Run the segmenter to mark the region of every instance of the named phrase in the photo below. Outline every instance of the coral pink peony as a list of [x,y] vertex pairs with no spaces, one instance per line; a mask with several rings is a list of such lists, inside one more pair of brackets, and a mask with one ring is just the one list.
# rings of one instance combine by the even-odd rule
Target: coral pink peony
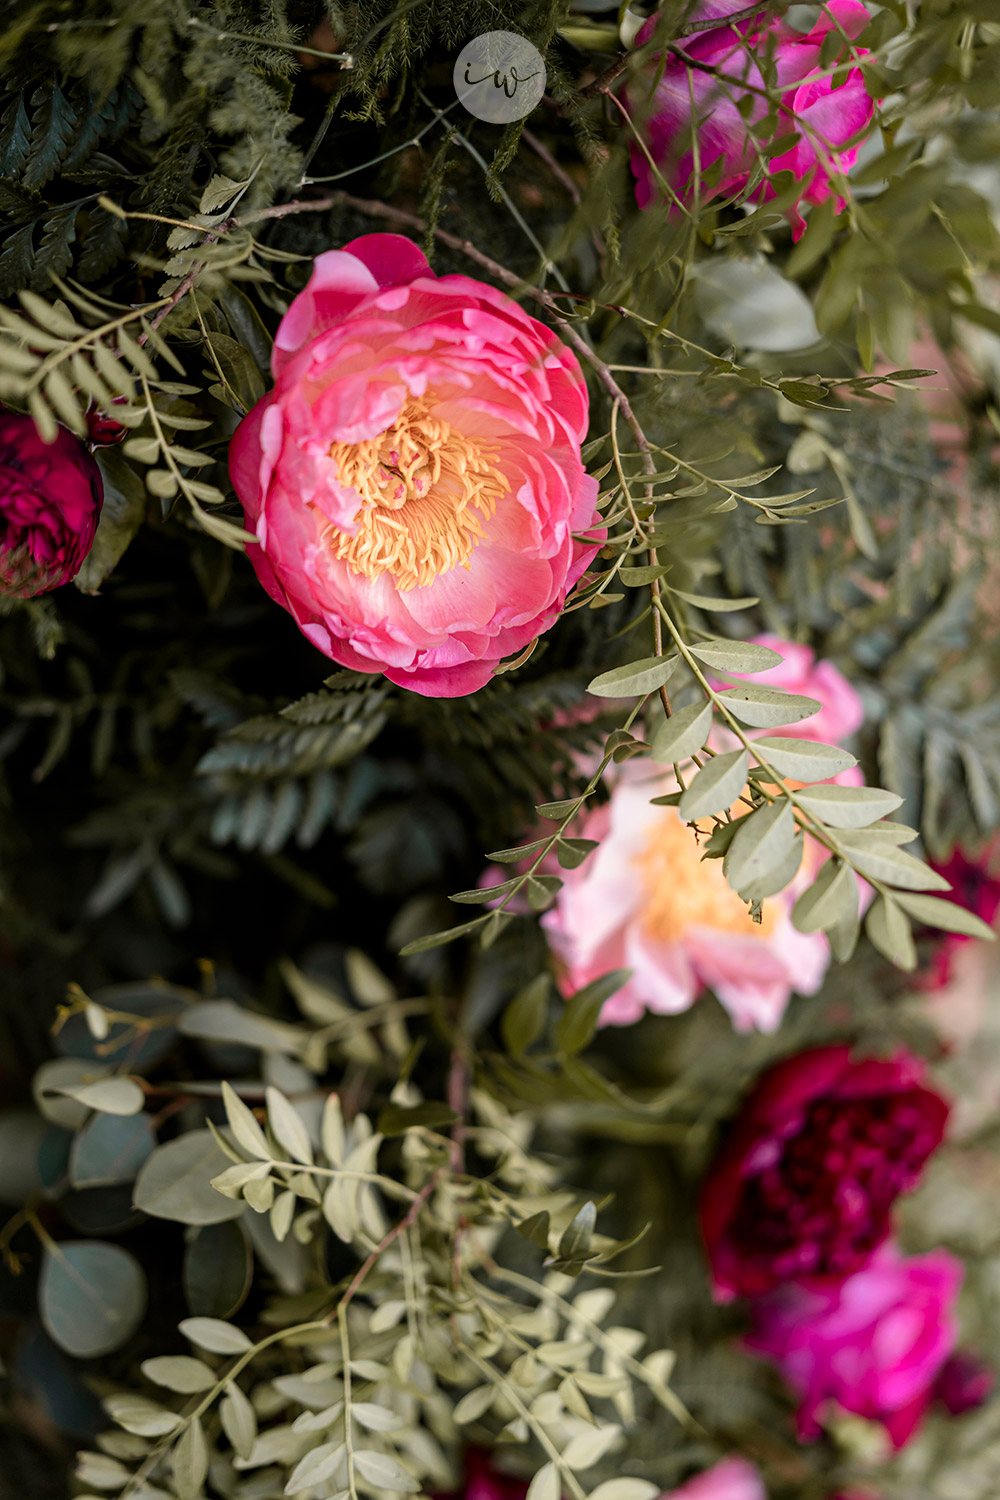
[[[651,100],[632,97],[630,104],[648,110],[645,121],[646,148],[672,192],[688,204],[694,201],[695,165],[701,199],[742,191],[749,183],[766,144],[750,136],[768,112],[764,77],[756,59],[772,57],[781,101],[775,136],[799,135],[789,149],[766,163],[767,178],[748,194],[754,202],[777,196],[769,178],[790,171],[797,186],[795,202],[787,211],[795,239],[805,230],[799,204],[824,202],[834,190],[831,179],[844,176],[857,158],[857,146],[847,144],[870,125],[874,111],[860,66],[852,66],[838,80],[820,58],[828,36],[839,33],[843,41],[838,61],[871,55],[850,43],[872,19],[860,0],[828,0],[811,31],[802,34],[763,8],[759,16],[684,37],[656,67]],[[641,209],[660,199],[663,189],[646,153],[637,143],[631,150],[637,200]],[[694,20],[717,20],[744,7],[718,0],[696,6]],[[637,46],[654,39],[661,19],[655,13],[637,33]],[[697,158],[692,137],[692,124],[697,136]]]
[[608,804],[591,812],[577,830],[582,837],[599,841],[600,847],[578,869],[562,872],[564,881],[554,906],[542,919],[568,994],[615,968],[632,969],[630,980],[603,1007],[601,1023],[622,1025],[637,1021],[645,1010],[671,1015],[688,1009],[707,986],[729,1011],[737,1030],[777,1028],[793,990],[810,995],[818,988],[828,964],[829,950],[823,934],[802,934],[794,928],[789,917],[797,887],[766,901],[761,923],[753,923],[747,906],[727,883],[720,860],[703,860],[701,848],[674,808],[650,805],[651,798],[676,788],[671,776],[650,777],[648,766],[622,771]]
[[31,417],[0,411],[0,592],[23,598],[32,597],[69,582],[78,572],[93,542],[103,499],[103,483],[97,463],[75,436],[61,427],[51,444],[41,439]]
[[233,481],[258,544],[248,550],[260,581],[314,645],[345,667],[385,673],[393,682],[429,696],[459,696],[484,686],[502,657],[519,651],[555,621],[566,595],[596,550],[573,535],[595,525],[597,484],[583,470],[579,447],[588,425],[588,398],[577,360],[550,331],[500,291],[461,275],[435,276],[418,248],[402,236],[376,234],[318,256],[309,283],[282,318],[273,348],[274,388],[246,417],[233,438],[229,459]]
[[765,1489],[757,1470],[747,1461],[739,1457],[730,1457],[664,1496],[661,1500],[767,1500]]
[[949,1110],[946,1100],[925,1085],[923,1062],[905,1051],[886,1059],[853,1059],[847,1046],[830,1046],[799,1054],[767,1071],[744,1106],[705,1181],[701,1202],[702,1228],[717,1294],[722,1301],[736,1294],[753,1298],[791,1279],[826,1277],[841,1279],[859,1269],[889,1234],[891,1209],[897,1196],[915,1186],[925,1162],[942,1140]]
[[884,1425],[894,1448],[901,1448],[915,1431],[933,1397],[935,1381],[953,1349],[957,1333],[955,1305],[963,1273],[960,1262],[943,1250],[905,1258],[891,1243],[884,1245],[861,1270],[840,1283],[824,1287],[789,1285],[753,1303],[753,1329],[747,1345],[774,1361],[800,1399],[799,1427],[802,1437],[816,1437],[829,1410],[837,1408]]

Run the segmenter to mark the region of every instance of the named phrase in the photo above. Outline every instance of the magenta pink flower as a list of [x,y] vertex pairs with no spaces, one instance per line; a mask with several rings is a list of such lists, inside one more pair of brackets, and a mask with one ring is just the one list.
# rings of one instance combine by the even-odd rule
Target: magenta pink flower
[[837,1409],[883,1424],[894,1448],[901,1448],[914,1433],[932,1399],[937,1376],[954,1348],[957,1332],[955,1305],[963,1274],[962,1265],[943,1249],[905,1258],[892,1243],[884,1245],[863,1268],[840,1283],[824,1286],[788,1285],[753,1303],[753,1331],[746,1342],[777,1365],[799,1398],[798,1428],[804,1439],[819,1436],[821,1423]]
[[759,1474],[752,1464],[737,1456],[726,1459],[664,1496],[661,1500],[767,1500],[766,1492]]
[[18,597],[32,597],[69,582],[78,572],[93,542],[103,499],[103,484],[98,464],[74,435],[62,427],[50,444],[41,439],[31,417],[0,411],[0,591]]
[[314,645],[343,666],[384,675],[425,696],[459,696],[484,686],[502,657],[518,652],[555,621],[566,596],[596,550],[573,535],[595,526],[597,483],[584,473],[579,449],[589,421],[587,392],[577,361],[552,332],[500,291],[462,275],[434,276],[418,247],[399,235],[369,235],[318,257],[306,288],[293,302],[278,328],[273,355],[275,386],[244,419],[230,445],[230,473],[258,544],[247,549],[260,581]]
[[924,1063],[905,1051],[885,1059],[853,1059],[847,1046],[832,1046],[800,1053],[766,1072],[744,1106],[705,1180],[701,1201],[701,1225],[718,1298],[759,1296],[791,1279],[830,1278],[840,1280],[860,1269],[889,1233],[891,1211],[897,1196],[913,1188],[929,1155],[940,1145],[949,1113],[948,1101],[926,1086]]
[[[673,52],[656,63],[651,101],[632,95],[629,105],[642,119],[645,108],[645,143],[659,173],[685,204],[693,203],[696,173],[701,200],[743,191],[759,164],[768,174],[748,195],[753,202],[777,196],[769,178],[789,170],[798,186],[794,204],[787,211],[796,240],[806,227],[798,205],[823,202],[834,190],[832,179],[843,177],[855,162],[858,147],[852,143],[870,124],[874,113],[860,66],[852,66],[838,81],[821,62],[822,45],[832,32],[844,38],[838,61],[871,54],[850,44],[872,18],[859,0],[828,0],[815,26],[804,35],[766,11],[749,21],[694,34],[676,44],[686,56]],[[778,157],[763,161],[752,137],[767,112],[765,80],[756,59],[772,55],[782,102],[774,138],[797,133],[799,140]],[[638,203],[642,209],[661,199],[664,191],[644,150],[637,143],[630,148]],[[723,0],[697,6],[693,19],[709,21],[743,8]],[[654,13],[637,35],[637,46],[653,40],[660,20]]]
[[934,1394],[951,1416],[957,1416],[977,1408],[989,1398],[996,1386],[996,1373],[979,1358],[967,1352],[959,1351],[948,1359],[939,1373],[935,1387]]
[[[951,886],[950,899],[988,924],[993,925],[1000,910],[1000,839],[994,839],[973,858],[957,847],[945,861],[933,862],[933,867],[949,881]],[[938,942],[926,981],[930,989],[945,988],[952,976],[956,954],[970,939],[960,934],[946,934]]]

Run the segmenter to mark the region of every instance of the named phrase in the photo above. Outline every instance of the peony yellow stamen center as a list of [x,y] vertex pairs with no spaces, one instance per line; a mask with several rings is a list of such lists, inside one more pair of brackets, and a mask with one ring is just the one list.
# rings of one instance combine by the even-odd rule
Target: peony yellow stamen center
[[649,833],[645,846],[635,861],[640,873],[645,895],[641,916],[642,926],[651,939],[665,943],[681,941],[692,926],[702,926],[721,932],[763,938],[771,935],[777,918],[772,904],[764,904],[761,923],[753,922],[748,907],[730,887],[724,876],[721,859],[702,860],[702,851],[691,832],[673,809],[664,809]]
[[364,501],[354,517],[358,529],[354,537],[331,525],[326,536],[337,558],[345,561],[350,569],[373,580],[388,571],[401,591],[429,585],[437,575],[459,565],[468,571],[473,550],[486,537],[482,522],[494,512],[498,500],[511,486],[493,462],[494,451],[470,439],[434,413],[434,398],[408,399],[393,424],[378,436],[357,443],[335,442],[329,450],[341,483],[355,489]]

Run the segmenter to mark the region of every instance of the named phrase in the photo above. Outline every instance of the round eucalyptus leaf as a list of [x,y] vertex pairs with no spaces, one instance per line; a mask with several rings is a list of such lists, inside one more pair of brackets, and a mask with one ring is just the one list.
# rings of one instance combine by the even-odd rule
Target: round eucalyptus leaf
[[226,1320],[233,1316],[243,1304],[252,1283],[253,1267],[253,1251],[241,1222],[230,1220],[225,1222],[203,1226],[191,1233],[185,1249],[182,1278],[186,1302],[193,1315]]
[[211,1179],[222,1173],[231,1164],[207,1129],[193,1131],[157,1148],[144,1163],[136,1182],[134,1199],[136,1207],[153,1216],[191,1225],[214,1224],[239,1217],[246,1210],[242,1199],[229,1199],[211,1187]]
[[36,1105],[46,1120],[65,1129],[76,1130],[90,1117],[91,1109],[87,1103],[54,1091],[93,1082],[106,1076],[111,1070],[108,1064],[93,1062],[73,1057],[62,1057],[48,1060],[37,1069],[32,1082],[32,1089]]
[[69,1174],[73,1186],[79,1188],[131,1182],[155,1147],[155,1132],[147,1115],[121,1116],[104,1114],[93,1117],[76,1136],[70,1153]]
[[90,1358],[105,1354],[123,1345],[142,1321],[147,1305],[147,1284],[142,1268],[130,1253],[118,1246],[101,1241],[72,1241],[46,1248],[39,1285],[39,1310],[47,1331],[58,1345],[77,1358]]
[[61,1028],[55,1040],[56,1050],[64,1056],[96,1061],[100,1058],[118,1059],[127,1044],[129,1072],[141,1074],[163,1058],[176,1043],[177,1031],[172,1022],[187,1007],[184,994],[167,985],[143,984],[123,984],[103,987],[90,995],[94,1003],[147,1021],[155,1018],[160,1024],[137,1036],[128,1023],[113,1021],[106,1036],[101,1042],[93,1036],[82,1013],[73,1014]]

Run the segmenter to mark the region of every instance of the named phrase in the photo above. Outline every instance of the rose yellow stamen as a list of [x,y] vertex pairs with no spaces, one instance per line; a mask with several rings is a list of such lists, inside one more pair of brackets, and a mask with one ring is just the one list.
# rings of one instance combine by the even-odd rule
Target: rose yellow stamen
[[407,400],[392,426],[376,437],[353,444],[338,441],[329,448],[341,483],[353,487],[364,500],[354,518],[358,528],[353,537],[332,526],[326,535],[336,557],[345,561],[350,569],[373,580],[388,571],[402,592],[429,584],[439,574],[459,565],[468,571],[473,550],[485,536],[482,521],[494,512],[497,501],[510,487],[509,482],[490,460],[490,450],[476,443],[433,414],[436,402],[430,397]]
[[751,919],[748,907],[726,882],[720,859],[705,860],[692,832],[672,809],[664,809],[651,830],[644,848],[635,861],[641,873],[645,896],[641,918],[644,930],[654,940],[666,943],[682,940],[694,925],[765,939],[773,932],[776,918],[773,906],[764,905],[760,924]]

